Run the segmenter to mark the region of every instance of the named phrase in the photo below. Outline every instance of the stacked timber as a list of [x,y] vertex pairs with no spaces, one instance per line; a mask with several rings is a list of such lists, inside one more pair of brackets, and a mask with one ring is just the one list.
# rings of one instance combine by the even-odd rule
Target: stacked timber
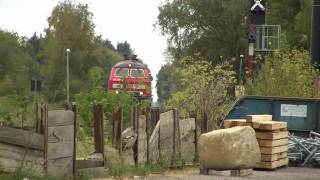
[[245,119],[225,120],[224,123],[224,128],[228,128],[236,126],[251,126],[255,130],[257,139],[259,144],[261,155],[261,163],[255,168],[264,169],[276,169],[276,168],[288,165],[288,159],[287,155],[288,147],[288,138],[287,123],[280,121],[272,121],[272,115],[248,115],[246,121]]
[[229,128],[239,126],[250,126],[250,124],[246,122],[246,119],[232,119],[228,120],[224,120],[224,126],[225,128]]

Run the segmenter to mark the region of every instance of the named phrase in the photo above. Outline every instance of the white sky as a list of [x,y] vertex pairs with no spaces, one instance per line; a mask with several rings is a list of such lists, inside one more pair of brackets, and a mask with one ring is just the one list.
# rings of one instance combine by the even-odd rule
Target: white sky
[[[165,0],[79,0],[75,2],[87,3],[94,16],[93,20],[96,27],[95,30],[96,35],[100,34],[105,38],[110,39],[115,47],[117,43],[127,40],[135,51],[139,58],[143,59],[148,65],[154,78],[153,83],[153,87],[155,87],[156,80],[156,76],[162,64],[165,64],[163,54],[166,47],[166,38],[160,35],[160,31],[153,28],[153,26],[157,19],[158,11],[157,7]],[[47,25],[47,19],[50,15],[53,8],[62,0],[0,0],[0,29],[16,32],[21,36],[31,37],[35,31],[44,34],[43,30]],[[157,98],[155,88],[153,88],[153,95],[155,101]]]

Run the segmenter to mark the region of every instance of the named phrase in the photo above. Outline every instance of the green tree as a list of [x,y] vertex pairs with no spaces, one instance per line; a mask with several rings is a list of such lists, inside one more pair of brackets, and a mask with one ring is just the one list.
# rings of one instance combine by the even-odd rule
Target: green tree
[[132,47],[131,49],[131,45],[126,41],[124,42],[118,42],[117,45],[117,50],[120,54],[125,55],[132,55],[134,53]]
[[106,39],[103,39],[101,35],[100,35],[96,36],[96,37],[95,41],[101,44],[102,44],[109,49],[114,50],[116,50],[114,46],[113,45],[110,40]]
[[19,37],[17,34],[13,33],[7,32],[0,30],[0,125],[21,126],[26,123],[26,112],[29,107],[28,104],[32,102],[33,99],[30,92],[30,72],[29,68],[34,65],[32,59],[26,51],[28,43],[27,44],[26,38]]
[[163,34],[168,36],[169,50],[171,52],[175,59],[179,59],[185,55],[192,56],[197,54],[206,59],[214,60],[214,63],[219,63],[220,56],[227,57],[239,57],[240,54],[246,54],[247,50],[247,23],[246,21],[249,10],[249,1],[247,0],[194,0],[175,0],[171,1],[167,1],[164,5],[160,6],[157,25]]
[[32,60],[24,50],[25,45],[26,47],[25,41],[16,34],[11,33],[0,30],[0,96],[12,95],[16,95],[22,97],[26,95],[29,91],[29,87],[30,79],[28,71],[27,63],[31,63]]
[[310,41],[310,35],[311,29],[310,31],[311,9],[312,1],[308,0],[268,0],[267,15],[268,24],[280,24],[282,32],[285,33],[286,40],[289,43],[290,47],[298,47],[300,48],[309,49]]
[[176,66],[174,64],[170,64],[168,63],[164,65],[163,65],[159,71],[157,75],[157,80],[156,84],[158,100],[158,103],[162,109],[163,109],[166,103],[169,99],[171,95],[181,89],[180,79],[176,76],[174,75],[175,71],[174,71]]
[[189,115],[188,113],[193,111],[199,114],[206,113],[209,119],[212,123],[211,125],[214,127],[224,114],[230,98],[228,91],[235,83],[235,72],[231,70],[233,68],[226,61],[222,62],[217,65],[214,65],[207,60],[199,58],[200,59],[196,59],[190,57],[186,57],[181,60],[182,66],[176,69],[176,74],[181,80],[182,86],[182,90],[175,92],[170,98],[168,102],[168,107],[175,107],[179,109],[180,115],[185,117]]
[[66,1],[59,3],[53,10],[51,15],[48,19],[48,27],[46,30],[46,34],[42,54],[46,59],[47,66],[43,72],[46,79],[46,94],[50,101],[58,101],[64,99],[66,91],[66,49],[71,49],[70,58],[70,76],[72,80],[70,86],[71,93],[72,95],[81,90],[89,89],[90,85],[89,76],[87,75],[93,66],[97,65],[97,59],[93,58],[94,44],[94,25],[92,21],[92,14],[88,9],[88,5],[75,4],[70,1]]
[[[97,60],[97,66],[92,67],[95,69],[97,68],[101,68],[103,72],[103,73],[100,80],[99,81],[100,85],[101,85],[106,88],[111,70],[111,69],[113,66],[115,64],[121,60],[122,60],[123,57],[118,52],[114,50],[114,48],[111,43],[109,44],[110,43],[106,43],[111,41],[107,40],[99,39],[99,36],[98,36],[95,41],[93,53],[93,57]],[[95,85],[96,84],[91,84],[91,87],[94,87]],[[91,78],[91,82],[95,81],[95,80]],[[110,44],[113,47],[113,48],[110,48]]]

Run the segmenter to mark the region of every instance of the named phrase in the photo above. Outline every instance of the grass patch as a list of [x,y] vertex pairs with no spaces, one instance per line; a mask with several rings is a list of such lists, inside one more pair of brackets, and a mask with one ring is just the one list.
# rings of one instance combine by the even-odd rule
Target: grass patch
[[148,174],[156,173],[157,174],[161,174],[170,168],[162,167],[161,164],[145,164],[137,166],[133,166],[122,164],[118,166],[109,167],[109,173],[108,171],[109,176],[116,177],[121,177],[140,176],[144,176]]

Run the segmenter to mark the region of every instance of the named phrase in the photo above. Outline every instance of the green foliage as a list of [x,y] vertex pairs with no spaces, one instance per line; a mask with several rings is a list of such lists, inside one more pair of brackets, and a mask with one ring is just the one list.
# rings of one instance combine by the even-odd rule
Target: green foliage
[[310,36],[310,32],[311,9],[312,1],[308,0],[268,0],[267,14],[268,24],[281,24],[281,31],[286,34],[286,39],[291,47],[298,47],[302,48],[307,49],[309,48]]
[[[64,99],[66,91],[65,92],[66,82],[66,50],[68,47],[71,51],[70,56],[70,71],[72,80],[70,85],[71,94],[74,94],[82,89],[86,89],[90,85],[86,83],[89,82],[87,75],[92,66],[96,65],[96,61],[93,57],[94,39],[94,25],[92,21],[92,13],[88,11],[88,6],[80,4],[75,5],[70,1],[64,1],[55,7],[51,15],[48,19],[48,28],[46,31],[46,35],[42,53],[46,58],[47,65],[44,73],[47,81],[45,91],[47,97],[50,97],[51,102]],[[55,90],[55,92],[51,91]]]
[[[172,59],[167,64],[162,67],[157,76],[157,92],[159,100],[158,103],[162,106],[168,102],[170,96],[178,91],[182,91],[181,80],[174,72],[176,68],[182,68],[180,61],[186,56],[192,57],[195,62],[201,57],[205,60],[213,64],[221,64],[223,59],[228,59],[230,64],[235,65],[231,58],[234,57],[239,57],[240,54],[247,54],[247,30],[248,26],[247,21],[249,5],[250,1],[246,0],[194,0],[174,0],[172,1],[167,1],[159,7],[159,13],[156,27],[160,28],[161,32],[168,37],[168,41],[169,47],[167,52]],[[175,101],[181,94],[178,93],[171,101]]]
[[[89,10],[88,5],[79,4],[75,4],[71,1],[64,1],[55,7],[51,15],[48,19],[48,27],[43,45],[43,50],[39,53],[46,58],[46,66],[42,73],[46,78],[45,94],[50,102],[58,102],[65,99],[66,89],[66,60],[67,56],[66,51],[67,47],[71,50],[69,58],[70,66],[70,83],[71,99],[74,99],[74,95],[82,91],[87,91],[99,83],[102,85],[106,86],[110,70],[113,65],[121,59],[121,57],[114,49],[110,41],[102,39],[102,36],[95,36],[94,31],[94,25],[92,21],[93,15]],[[91,78],[93,72],[98,72],[105,78],[98,82]]]
[[81,92],[76,95],[76,99],[78,115],[79,118],[78,123],[79,135],[78,137],[83,139],[86,136],[92,136],[93,122],[93,116],[92,112],[94,104],[102,104],[104,112],[104,123],[106,127],[107,132],[111,133],[112,117],[113,110],[117,107],[122,107],[123,111],[123,128],[128,127],[130,113],[130,109],[135,106],[147,107],[149,103],[144,101],[140,102],[135,98],[131,92],[119,92],[119,95],[115,92],[109,91],[108,92],[100,86],[99,86],[88,92]]
[[29,82],[30,77],[29,76],[27,65],[29,62],[30,64],[32,60],[28,54],[24,52],[24,48],[25,44],[23,40],[19,38],[17,34],[6,32],[0,30],[0,96],[9,95],[18,95],[18,97],[23,97],[28,94]]
[[311,66],[309,61],[310,57],[308,52],[303,50],[296,50],[282,49],[277,52],[276,53],[275,57],[266,60],[266,61],[262,66],[261,70],[257,77],[252,80],[248,80],[246,87],[248,95],[278,96],[301,97],[309,98],[316,97],[316,93],[314,87],[314,80],[319,74],[318,70],[317,70]]
[[[175,59],[179,59],[185,55],[192,56],[195,54],[199,54],[207,60],[218,60],[220,56],[229,57],[239,57],[239,54],[245,54],[247,47],[247,39],[246,35],[247,31],[247,23],[245,18],[248,14],[249,4],[250,1],[246,0],[183,0],[174,0],[172,1],[167,1],[159,7],[159,12],[157,26],[160,28],[163,34],[168,35],[169,49]],[[213,61],[216,64],[220,61]]]
[[172,94],[178,90],[181,89],[180,81],[178,77],[173,75],[175,67],[177,67],[175,65],[167,63],[168,64],[163,65],[157,75],[157,79],[156,86],[157,90],[158,102],[162,108],[163,110],[163,107],[169,99],[171,95]]
[[170,169],[167,167],[161,166],[161,164],[147,164],[135,166],[131,166],[123,164],[121,164],[117,166],[113,166],[109,168],[109,176],[117,177],[121,177],[140,176],[144,176],[150,173],[163,173],[164,171]]
[[132,55],[134,53],[130,45],[126,40],[125,42],[121,43],[123,42],[118,42],[117,46],[117,50],[120,54],[125,55]]
[[[20,127],[26,125],[33,125],[33,116],[34,112],[32,104],[33,97],[29,90],[30,84],[31,73],[30,69],[35,68],[35,64],[32,59],[28,54],[27,49],[28,44],[24,38],[20,38],[17,34],[6,32],[0,30],[0,105],[0,125],[8,125],[16,127]],[[32,115],[30,117],[30,111],[32,111]]]
[[196,60],[190,57],[186,57],[180,61],[184,63],[180,67],[176,69],[175,74],[177,76],[181,79],[182,89],[172,95],[168,102],[168,107],[174,107],[179,108],[180,116],[187,117],[189,112],[206,113],[210,119],[214,126],[217,120],[218,121],[224,111],[225,107],[229,100],[229,95],[228,91],[235,83],[235,72],[231,70],[233,68],[226,61],[218,65],[214,65],[206,60],[200,58]]

